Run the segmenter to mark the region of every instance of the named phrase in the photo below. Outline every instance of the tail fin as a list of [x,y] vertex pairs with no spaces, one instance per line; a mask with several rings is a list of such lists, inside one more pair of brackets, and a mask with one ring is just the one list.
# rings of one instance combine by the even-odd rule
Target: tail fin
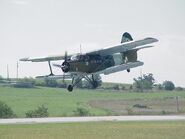
[[122,36],[122,38],[121,43],[128,42],[128,41],[132,41],[133,39],[131,35],[127,32],[125,32]]

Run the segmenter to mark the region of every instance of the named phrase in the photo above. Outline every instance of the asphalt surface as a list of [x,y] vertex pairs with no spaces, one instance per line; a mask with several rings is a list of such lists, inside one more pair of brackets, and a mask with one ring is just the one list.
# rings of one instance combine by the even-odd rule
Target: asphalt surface
[[167,115],[169,116],[110,116],[92,117],[65,117],[47,118],[26,118],[8,119],[0,119],[0,124],[29,124],[46,123],[66,123],[83,122],[92,122],[109,121],[170,121],[185,120],[185,115],[175,115],[171,116]]

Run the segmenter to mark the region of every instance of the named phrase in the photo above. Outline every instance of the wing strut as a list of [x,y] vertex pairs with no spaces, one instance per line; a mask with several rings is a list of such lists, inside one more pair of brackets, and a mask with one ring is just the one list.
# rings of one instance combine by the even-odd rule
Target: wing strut
[[50,70],[50,76],[54,75],[52,71],[52,68],[49,60],[48,62]]

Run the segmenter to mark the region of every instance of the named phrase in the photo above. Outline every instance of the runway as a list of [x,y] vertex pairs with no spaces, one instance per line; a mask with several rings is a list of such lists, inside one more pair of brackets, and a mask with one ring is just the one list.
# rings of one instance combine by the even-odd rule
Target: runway
[[29,124],[46,123],[67,123],[84,122],[92,122],[109,121],[170,121],[185,120],[185,115],[175,115],[171,116],[167,115],[169,116],[109,116],[91,117],[64,117],[46,118],[26,118],[8,119],[0,119],[0,124]]

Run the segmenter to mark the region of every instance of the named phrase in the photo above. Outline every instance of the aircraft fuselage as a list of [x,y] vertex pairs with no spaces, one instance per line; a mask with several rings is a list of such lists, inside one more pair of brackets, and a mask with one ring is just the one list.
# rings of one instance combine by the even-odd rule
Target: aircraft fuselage
[[110,67],[122,64],[126,63],[125,62],[125,58],[123,54],[121,53],[116,53],[118,54],[103,56],[101,56],[97,54],[93,55],[78,55],[72,56],[70,60],[68,61],[70,65],[70,69],[69,72],[79,72],[92,73],[100,71]]

